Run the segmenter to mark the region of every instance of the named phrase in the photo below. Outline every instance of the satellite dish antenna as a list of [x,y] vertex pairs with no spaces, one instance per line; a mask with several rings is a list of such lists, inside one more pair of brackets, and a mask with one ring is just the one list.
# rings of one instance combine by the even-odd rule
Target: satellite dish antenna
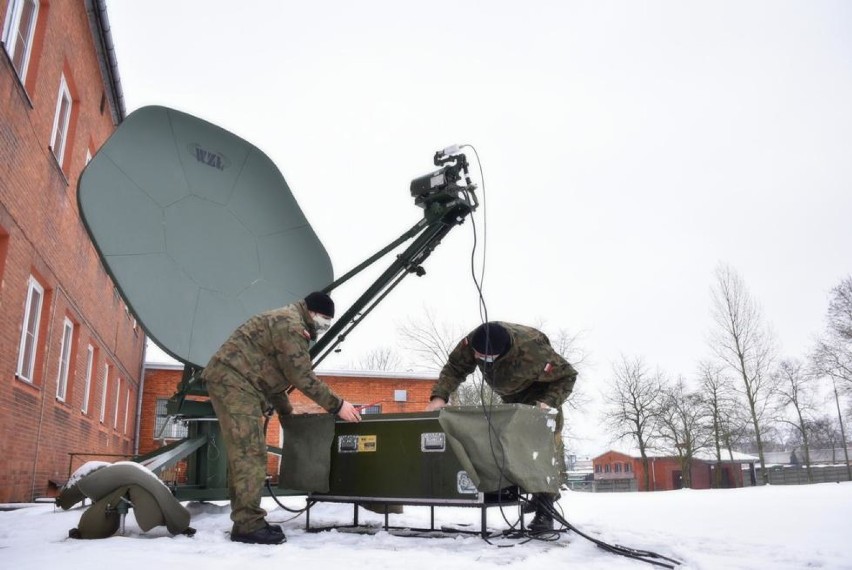
[[288,304],[315,290],[323,289],[333,281],[333,270],[328,254],[299,207],[280,171],[262,151],[243,139],[215,125],[188,114],[160,106],[148,106],[135,111],[124,120],[83,171],[77,188],[80,215],[109,274],[149,336],[170,355],[188,365],[203,368],[232,330],[255,313]]

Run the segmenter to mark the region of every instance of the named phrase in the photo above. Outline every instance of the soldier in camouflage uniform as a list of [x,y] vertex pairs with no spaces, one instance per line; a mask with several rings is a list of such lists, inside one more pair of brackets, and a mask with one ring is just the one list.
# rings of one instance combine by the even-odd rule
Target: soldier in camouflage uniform
[[255,315],[235,330],[229,338],[213,356],[202,374],[220,426],[228,458],[232,526],[231,541],[268,544],[276,544],[286,541],[280,526],[268,524],[265,519],[266,512],[260,505],[266,475],[267,449],[263,428],[263,412],[273,406],[280,418],[293,412],[287,393],[291,386],[298,389],[326,410],[347,421],[360,421],[360,416],[352,404],[342,399],[313,373],[308,344],[329,327],[334,314],[334,304],[326,293],[316,292],[293,304]]
[[[503,402],[528,404],[556,410],[555,449],[561,454],[561,433],[564,421],[562,405],[572,392],[578,372],[553,349],[547,336],[533,328],[517,324],[494,321],[481,325],[460,341],[451,353],[432,390],[427,411],[438,410],[446,405],[451,395],[467,377],[478,367],[487,383]],[[540,532],[553,529],[552,507],[554,497],[546,494],[537,494],[534,498],[536,516],[529,526],[530,530]]]

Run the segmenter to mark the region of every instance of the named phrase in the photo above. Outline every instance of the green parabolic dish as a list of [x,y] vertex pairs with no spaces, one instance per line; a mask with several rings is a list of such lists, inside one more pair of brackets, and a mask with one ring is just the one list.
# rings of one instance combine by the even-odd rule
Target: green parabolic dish
[[150,105],[133,112],[121,124],[83,171],[77,188],[81,217],[106,267],[126,301],[150,337],[176,359],[202,368],[234,328],[256,313],[292,302],[313,290],[323,289],[334,280],[329,256],[300,209],[280,171],[262,151],[236,135],[196,117],[168,108]]

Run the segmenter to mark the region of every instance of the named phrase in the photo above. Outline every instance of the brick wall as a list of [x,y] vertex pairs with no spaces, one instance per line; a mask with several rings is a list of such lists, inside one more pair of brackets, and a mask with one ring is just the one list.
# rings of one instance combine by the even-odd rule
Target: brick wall
[[[80,219],[76,199],[76,182],[85,165],[87,150],[93,154],[115,129],[83,0],[40,2],[33,48],[25,77],[20,79],[5,50],[0,49],[0,502],[27,501],[56,492],[56,484],[66,480],[69,469],[87,459],[108,458],[132,454],[144,339],[102,267]],[[45,290],[32,384],[16,376],[29,276],[33,275]],[[72,99],[67,141],[60,164],[50,148],[59,86],[64,73]],[[65,401],[57,400],[57,382],[65,318],[71,320],[74,332]],[[83,412],[88,346],[94,347],[95,355],[87,412]],[[99,421],[105,364],[109,364],[105,422]],[[0,18],[6,19],[9,0],[0,0]],[[73,451],[101,455],[72,457]]]
[[[638,491],[646,491],[644,480],[645,471],[641,458],[634,457],[615,451],[609,451],[593,459],[595,480],[629,478],[624,472],[616,473],[611,469],[610,473],[605,472],[604,466],[608,464],[612,466],[616,463],[631,463],[631,468],[633,472],[630,476],[636,479]],[[649,457],[649,489],[655,491],[672,490],[678,488],[676,484],[682,475],[678,476],[682,472],[679,460],[674,457]],[[691,463],[691,489],[708,489],[713,487],[713,471],[716,463],[695,459]],[[722,463],[721,469],[727,473],[727,479],[726,483],[728,487],[743,487],[743,479],[741,463]]]

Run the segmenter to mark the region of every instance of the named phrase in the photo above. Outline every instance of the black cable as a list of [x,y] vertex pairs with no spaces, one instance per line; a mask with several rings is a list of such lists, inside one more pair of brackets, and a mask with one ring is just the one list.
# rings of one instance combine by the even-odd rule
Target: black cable
[[317,501],[306,500],[306,504],[304,508],[300,509],[292,509],[286,506],[278,500],[277,496],[274,491],[268,478],[266,481],[266,486],[270,495],[276,504],[283,509],[291,513],[295,513],[297,516],[287,520],[291,520],[296,518],[300,515],[305,512],[313,506]]
[[471,215],[471,221],[473,233],[474,243],[471,254],[471,270],[474,283],[477,289],[479,298],[480,318],[483,323],[488,321],[487,314],[487,310],[482,289],[484,281],[487,249],[487,202],[486,198],[484,174],[481,161],[477,151],[473,145],[468,144],[464,144],[459,148],[470,148],[476,157],[480,177],[482,194],[483,228],[483,233],[482,238],[483,244],[482,263],[479,280],[478,281],[475,272],[475,256],[477,241],[477,236],[475,218]]
[[[666,568],[673,569],[677,565],[683,564],[681,561],[650,551],[637,549],[620,545],[613,545],[585,534],[565,519],[561,512],[558,512],[554,506],[543,502],[534,497],[532,501],[536,504],[537,508],[543,509],[557,521],[563,525],[564,529],[550,531],[554,533],[571,531],[592,542],[601,548],[611,553],[642,561],[650,564]],[[661,559],[671,563],[662,562]]]
[[[480,402],[488,427],[489,443],[494,463],[499,469],[497,498],[501,516],[510,529],[504,532],[504,536],[524,539],[520,544],[524,544],[532,540],[543,540],[542,536],[537,533],[533,533],[523,528],[523,513],[519,511],[519,519],[515,522],[511,522],[505,513],[502,494],[503,482],[512,483],[505,475],[505,466],[506,456],[498,439],[496,430],[492,422],[493,407],[495,403],[495,393],[490,389],[486,402],[486,379],[483,371],[480,386]],[[476,157],[481,182],[483,218],[482,261],[479,278],[476,273],[476,252],[479,241],[475,218],[471,215],[471,221],[473,237],[473,246],[471,252],[471,276],[478,295],[480,318],[482,324],[488,323],[488,312],[483,290],[486,265],[487,241],[487,201],[484,176],[481,159],[473,145],[463,144],[459,148],[470,148]],[[490,346],[489,332],[486,328],[485,346]],[[495,439],[500,448],[501,459],[498,461]],[[492,544],[486,537],[482,537],[487,543]],[[497,545],[503,547],[507,545]]]
[[[534,496],[529,500],[519,494],[514,498],[518,501],[520,521],[523,520],[523,502],[533,504],[537,511],[544,511],[563,526],[563,529],[537,532],[522,528],[516,531],[515,524],[508,521],[501,503],[500,510],[505,522],[511,527],[501,535],[508,538],[522,538],[524,544],[532,540],[557,541],[561,532],[572,531],[591,541],[601,548],[613,553],[667,568],[675,567],[657,560],[662,559],[677,565],[681,562],[652,552],[616,545],[612,545],[584,534],[566,520],[553,504],[542,501]],[[481,324],[488,323],[488,313],[483,291],[485,272],[485,257],[487,242],[487,205],[485,193],[485,184],[481,161],[477,151],[472,145],[464,144],[460,148],[469,147],[475,154],[482,184],[483,232],[483,258],[479,279],[476,274],[475,260],[476,249],[478,244],[475,218],[471,215],[471,222],[473,234],[473,245],[471,253],[471,275],[478,293]],[[480,387],[480,401],[488,424],[489,438],[493,460],[499,467],[498,492],[497,490],[498,503],[502,501],[501,489],[503,480],[510,481],[504,477],[505,453],[502,453],[502,461],[498,462],[494,442],[496,431],[491,420],[494,402],[494,392],[490,394],[490,402],[486,404],[486,383],[484,371]],[[490,347],[489,331],[486,327],[485,346]],[[487,537],[483,537],[485,541],[492,544]]]

